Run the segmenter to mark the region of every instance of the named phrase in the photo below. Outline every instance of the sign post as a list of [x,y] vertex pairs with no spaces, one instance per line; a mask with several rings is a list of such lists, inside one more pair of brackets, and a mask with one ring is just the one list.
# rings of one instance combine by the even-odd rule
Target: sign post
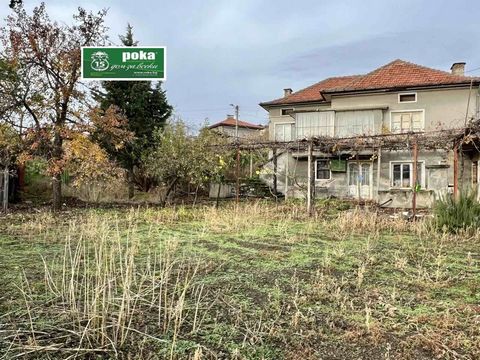
[[81,76],[83,80],[122,81],[139,81],[143,80],[158,81],[166,80],[166,47],[82,47],[81,50]]

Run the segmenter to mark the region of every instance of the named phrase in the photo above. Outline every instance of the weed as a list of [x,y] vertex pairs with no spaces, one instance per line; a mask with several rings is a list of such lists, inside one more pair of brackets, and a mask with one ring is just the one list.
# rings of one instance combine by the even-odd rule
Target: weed
[[456,200],[450,193],[436,201],[434,208],[435,220],[435,225],[437,229],[453,233],[457,233],[462,230],[465,230],[469,232],[478,230],[480,226],[480,204],[477,199],[477,191],[461,191]]

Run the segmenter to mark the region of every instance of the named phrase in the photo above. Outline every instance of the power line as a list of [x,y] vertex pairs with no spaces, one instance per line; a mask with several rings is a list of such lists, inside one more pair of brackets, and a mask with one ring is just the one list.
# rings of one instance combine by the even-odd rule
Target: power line
[[182,110],[177,108],[176,110],[179,112],[214,112],[225,111],[229,111],[229,108],[225,107],[227,108],[220,108],[202,109],[198,109]]
[[465,73],[469,73],[475,71],[480,70],[480,67],[479,67],[466,71],[465,72]]

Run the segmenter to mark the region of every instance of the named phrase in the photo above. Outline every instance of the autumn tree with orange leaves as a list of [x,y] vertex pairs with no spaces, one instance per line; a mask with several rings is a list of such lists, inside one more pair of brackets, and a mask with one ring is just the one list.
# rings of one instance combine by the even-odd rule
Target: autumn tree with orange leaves
[[0,37],[3,47],[2,60],[8,67],[8,71],[13,75],[0,79],[0,118],[26,133],[25,141],[31,154],[40,155],[48,160],[48,170],[52,180],[53,208],[57,209],[61,207],[62,193],[61,175],[66,165],[64,142],[77,138],[79,133],[86,133],[91,123],[92,112],[89,91],[80,81],[81,56],[80,51],[81,46],[104,45],[106,40],[106,28],[104,24],[106,9],[94,14],[79,7],[71,24],[59,23],[49,18],[44,3],[34,9],[30,15],[19,2],[13,9],[13,13],[8,17],[6,26],[0,29]]

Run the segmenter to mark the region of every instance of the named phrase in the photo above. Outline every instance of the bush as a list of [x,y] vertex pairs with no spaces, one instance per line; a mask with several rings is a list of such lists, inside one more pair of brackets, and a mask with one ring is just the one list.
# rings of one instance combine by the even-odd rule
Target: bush
[[460,192],[457,199],[454,199],[453,195],[450,194],[437,200],[434,207],[435,225],[438,229],[445,230],[454,233],[456,233],[461,230],[474,230],[480,228],[480,204],[477,199],[477,192],[475,191],[469,190]]

